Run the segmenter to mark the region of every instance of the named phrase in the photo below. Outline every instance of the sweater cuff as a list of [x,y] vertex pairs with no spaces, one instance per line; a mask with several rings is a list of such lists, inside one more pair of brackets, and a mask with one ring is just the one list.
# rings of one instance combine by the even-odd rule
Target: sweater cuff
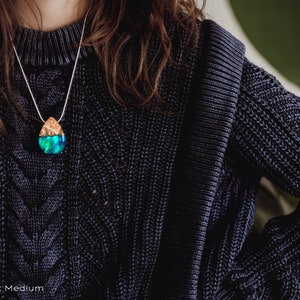
[[219,292],[218,299],[231,299],[237,297],[240,299],[261,299],[262,295],[266,299],[272,299],[276,298],[285,299],[298,299],[300,292],[300,204],[298,208],[290,215],[272,218],[266,225],[261,235],[254,234],[250,234],[242,250],[236,259],[230,272],[223,284],[222,288]]

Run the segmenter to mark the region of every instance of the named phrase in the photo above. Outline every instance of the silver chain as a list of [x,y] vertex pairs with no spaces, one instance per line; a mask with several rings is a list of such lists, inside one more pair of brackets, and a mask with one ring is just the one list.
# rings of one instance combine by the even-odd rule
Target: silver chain
[[[84,20],[83,26],[80,39],[80,43],[78,49],[74,65],[70,81],[66,97],[63,109],[60,118],[56,121],[60,122],[63,119],[67,105],[69,98],[70,93],[74,77],[78,61],[80,54],[85,28],[87,18],[87,14],[86,13]],[[29,82],[25,73],[14,43],[12,43],[13,49],[15,53],[16,57],[22,73],[31,96],[35,107],[38,114],[42,122],[44,123],[46,122],[42,116],[37,104],[36,100],[30,87]]]

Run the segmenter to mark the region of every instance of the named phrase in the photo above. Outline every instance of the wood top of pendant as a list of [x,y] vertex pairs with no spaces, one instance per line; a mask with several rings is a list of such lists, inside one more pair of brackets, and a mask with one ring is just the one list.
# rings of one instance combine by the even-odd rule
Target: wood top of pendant
[[47,121],[44,124],[39,134],[39,145],[42,150],[45,154],[59,154],[64,150],[66,143],[66,138],[64,133],[60,125],[53,117],[49,117]]
[[39,136],[50,136],[59,135],[63,135],[64,133],[60,125],[53,117],[49,117],[45,123],[44,124],[39,134]]

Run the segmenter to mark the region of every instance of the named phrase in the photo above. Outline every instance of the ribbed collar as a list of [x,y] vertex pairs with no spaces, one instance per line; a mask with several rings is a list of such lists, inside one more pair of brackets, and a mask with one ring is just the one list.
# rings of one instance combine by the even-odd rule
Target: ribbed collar
[[[53,31],[47,31],[47,32],[20,27],[17,30],[16,36],[17,38],[16,47],[22,63],[25,65],[29,64],[36,66],[52,65],[59,66],[67,65],[75,61],[76,55],[78,50],[77,46],[80,40],[81,32],[83,25],[83,19],[66,26]],[[80,58],[87,56],[93,49],[90,47],[82,47]]]

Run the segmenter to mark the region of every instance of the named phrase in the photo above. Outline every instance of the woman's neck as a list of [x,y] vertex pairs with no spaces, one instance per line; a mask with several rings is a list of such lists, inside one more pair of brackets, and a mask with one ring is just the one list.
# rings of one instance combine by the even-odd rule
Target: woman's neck
[[20,17],[20,26],[27,27],[33,29],[45,31],[49,31],[54,30],[67,25],[83,17],[86,12],[87,8],[87,0],[35,0],[31,6],[28,6],[24,0],[19,0],[21,1],[17,1],[17,10]]

